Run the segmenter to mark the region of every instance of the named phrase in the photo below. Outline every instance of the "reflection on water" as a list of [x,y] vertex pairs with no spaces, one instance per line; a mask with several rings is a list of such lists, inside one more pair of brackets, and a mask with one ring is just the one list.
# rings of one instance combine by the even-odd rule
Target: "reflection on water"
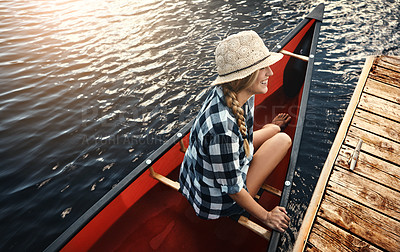
[[[84,0],[20,1],[0,1],[0,151],[1,155],[0,186],[0,221],[2,225],[0,240],[0,250],[42,250],[97,200],[175,132],[194,117],[205,96],[209,83],[215,76],[213,53],[217,41],[229,34],[245,29],[253,29],[266,39],[269,47],[282,38],[316,3],[300,1],[243,1],[239,2],[221,1],[104,1]],[[318,49],[303,143],[289,210],[292,217],[292,228],[283,236],[284,247],[290,246],[321,168],[358,77],[365,56],[371,54],[399,54],[399,3],[395,1],[365,1],[361,3],[349,1],[332,1],[327,6]]]

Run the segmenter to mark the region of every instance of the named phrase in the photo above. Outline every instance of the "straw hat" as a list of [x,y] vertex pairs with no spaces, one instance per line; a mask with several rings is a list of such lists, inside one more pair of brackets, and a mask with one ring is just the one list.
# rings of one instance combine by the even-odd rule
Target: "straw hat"
[[271,65],[282,59],[283,55],[279,53],[270,52],[262,40],[256,32],[252,31],[243,31],[236,34],[229,36],[220,42],[217,47],[215,53],[216,66],[217,66],[218,77],[213,81],[211,85],[215,85],[230,82],[238,79],[242,79],[250,75],[257,70]]

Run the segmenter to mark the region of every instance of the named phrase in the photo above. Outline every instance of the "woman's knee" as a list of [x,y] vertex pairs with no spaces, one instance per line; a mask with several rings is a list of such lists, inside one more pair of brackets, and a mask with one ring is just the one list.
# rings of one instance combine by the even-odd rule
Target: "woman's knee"
[[271,124],[267,124],[262,127],[262,129],[268,129],[274,132],[275,134],[281,131],[281,129],[278,125],[270,123]]
[[277,150],[280,154],[280,152],[284,152],[286,153],[290,147],[292,143],[290,136],[283,132],[279,132],[269,139],[262,144],[260,148],[256,151],[256,155],[258,153],[264,153],[264,151],[271,151],[276,152]]
[[292,143],[292,140],[289,135],[283,132],[281,132],[277,134],[273,137],[275,138],[276,136],[276,140],[280,143],[280,145],[286,149],[289,149]]

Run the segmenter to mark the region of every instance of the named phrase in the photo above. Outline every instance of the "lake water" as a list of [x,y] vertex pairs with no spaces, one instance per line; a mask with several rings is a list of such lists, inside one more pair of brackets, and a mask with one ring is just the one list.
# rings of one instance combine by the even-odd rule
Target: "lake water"
[[[228,35],[246,29],[253,29],[263,37],[269,49],[281,39],[314,7],[321,1],[184,1],[60,0],[46,1],[0,0],[0,251],[41,251],[47,246],[93,204],[167,139],[194,117],[206,95],[210,81],[215,78],[214,51],[217,42]],[[400,55],[400,1],[349,1],[327,1],[315,63],[309,103],[298,164],[288,210],[292,220],[290,228],[282,238],[281,251],[287,251],[293,242],[320,172],[356,84],[366,56],[376,54]]]

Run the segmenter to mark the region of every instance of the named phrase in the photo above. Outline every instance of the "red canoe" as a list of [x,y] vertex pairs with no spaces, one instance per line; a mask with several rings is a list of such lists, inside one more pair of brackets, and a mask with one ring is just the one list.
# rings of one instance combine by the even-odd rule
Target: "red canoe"
[[[192,121],[182,129],[152,154],[95,204],[52,243],[45,251],[197,251],[275,251],[280,237],[280,233],[261,229],[262,237],[231,219],[223,218],[216,220],[203,220],[196,216],[193,209],[182,195],[154,178],[163,180],[165,175],[176,181],[184,154],[181,150],[181,145],[187,146]],[[271,67],[274,73],[269,79],[269,90],[267,94],[256,96],[254,130],[271,121],[274,116],[282,112],[288,112],[293,119],[285,130],[293,139],[292,149],[265,183],[279,190],[280,197],[268,192],[263,193],[258,202],[269,211],[278,204],[286,207],[288,200],[300,144],[307,104],[315,53],[325,5],[320,4],[279,43],[271,50],[286,54],[283,59]],[[257,225],[257,221],[250,217],[251,223]],[[150,167],[158,174],[150,174]],[[173,188],[177,184],[171,181]]]

